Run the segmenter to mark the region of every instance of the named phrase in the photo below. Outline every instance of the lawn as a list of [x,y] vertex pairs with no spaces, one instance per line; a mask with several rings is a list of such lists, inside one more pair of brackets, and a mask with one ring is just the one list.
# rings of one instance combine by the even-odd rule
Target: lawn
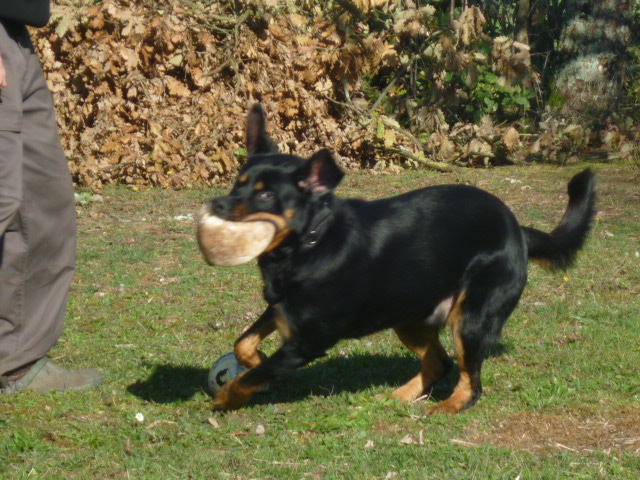
[[[194,239],[193,213],[213,192],[106,188],[101,198],[83,193],[78,202],[79,232],[78,271],[71,294],[65,332],[49,356],[64,366],[99,368],[106,376],[105,385],[92,391],[41,395],[25,393],[0,397],[0,478],[120,479],[391,479],[395,480],[458,479],[637,479],[640,469],[640,171],[634,166],[594,165],[598,178],[598,212],[589,241],[572,271],[551,273],[531,265],[529,282],[519,306],[507,324],[500,345],[483,365],[484,395],[474,407],[454,417],[422,415],[431,398],[408,405],[380,398],[418,371],[418,363],[390,331],[357,341],[343,341],[324,358],[255,396],[249,407],[230,413],[212,413],[206,387],[208,369],[216,358],[230,350],[234,340],[264,307],[256,262],[233,268],[213,268],[204,264]],[[349,174],[338,191],[339,195],[376,198],[439,183],[467,183],[487,189],[504,199],[524,224],[548,230],[558,221],[566,205],[566,181],[585,164],[562,168],[550,166],[510,167],[442,174],[414,170],[395,175]],[[436,395],[451,389],[453,376],[436,387]],[[277,335],[265,341],[267,352],[277,348]]]

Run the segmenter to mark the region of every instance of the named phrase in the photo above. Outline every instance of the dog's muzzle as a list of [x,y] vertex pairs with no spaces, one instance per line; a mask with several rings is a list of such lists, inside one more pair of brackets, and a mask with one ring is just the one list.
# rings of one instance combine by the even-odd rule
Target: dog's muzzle
[[197,237],[200,248],[207,262],[212,265],[219,266],[234,266],[246,263],[257,257],[267,249],[275,237],[277,228],[273,222],[266,220],[249,220],[237,222],[225,220],[212,214],[205,204],[197,214]]

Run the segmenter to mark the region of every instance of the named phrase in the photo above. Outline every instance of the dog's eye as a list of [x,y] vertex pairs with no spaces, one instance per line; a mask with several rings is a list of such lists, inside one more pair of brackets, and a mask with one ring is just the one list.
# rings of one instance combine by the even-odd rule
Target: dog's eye
[[260,191],[256,196],[257,199],[261,201],[266,201],[271,200],[274,196],[274,194],[272,192],[268,191]]

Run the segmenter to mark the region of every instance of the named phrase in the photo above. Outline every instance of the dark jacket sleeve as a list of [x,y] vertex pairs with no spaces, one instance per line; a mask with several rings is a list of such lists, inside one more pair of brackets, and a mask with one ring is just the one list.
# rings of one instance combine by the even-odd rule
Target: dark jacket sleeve
[[49,20],[50,14],[50,0],[0,0],[0,20],[6,20],[17,23],[38,27],[46,25]]

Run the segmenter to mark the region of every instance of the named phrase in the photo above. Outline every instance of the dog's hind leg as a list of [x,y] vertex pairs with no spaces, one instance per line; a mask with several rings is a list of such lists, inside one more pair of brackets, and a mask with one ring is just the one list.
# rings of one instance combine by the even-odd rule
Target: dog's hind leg
[[239,337],[234,346],[234,353],[239,362],[247,368],[253,368],[260,364],[266,356],[257,349],[261,341],[276,330],[278,314],[277,306],[273,305],[269,305],[263,314]]
[[427,414],[440,413],[454,414],[473,405],[482,394],[481,375],[481,367],[488,351],[498,341],[502,327],[517,304],[526,282],[526,263],[517,258],[510,262],[496,261],[474,271],[474,277],[456,301],[445,322],[451,327],[455,354],[460,374],[460,378],[451,396],[427,410]]
[[422,395],[447,373],[452,366],[452,362],[439,340],[439,327],[431,325],[426,325],[422,321],[405,324],[394,329],[396,333],[405,346],[420,358],[423,369],[414,377],[405,384],[398,388],[391,394],[391,398],[395,398],[405,402],[411,402]]
[[482,358],[474,347],[478,346],[480,342],[466,342],[462,332],[462,323],[464,316],[462,305],[465,299],[463,294],[458,300],[448,317],[447,322],[451,327],[455,354],[460,376],[459,380],[451,396],[427,410],[427,414],[441,413],[454,414],[467,407],[471,406],[480,397],[482,390],[480,375],[481,371]]

